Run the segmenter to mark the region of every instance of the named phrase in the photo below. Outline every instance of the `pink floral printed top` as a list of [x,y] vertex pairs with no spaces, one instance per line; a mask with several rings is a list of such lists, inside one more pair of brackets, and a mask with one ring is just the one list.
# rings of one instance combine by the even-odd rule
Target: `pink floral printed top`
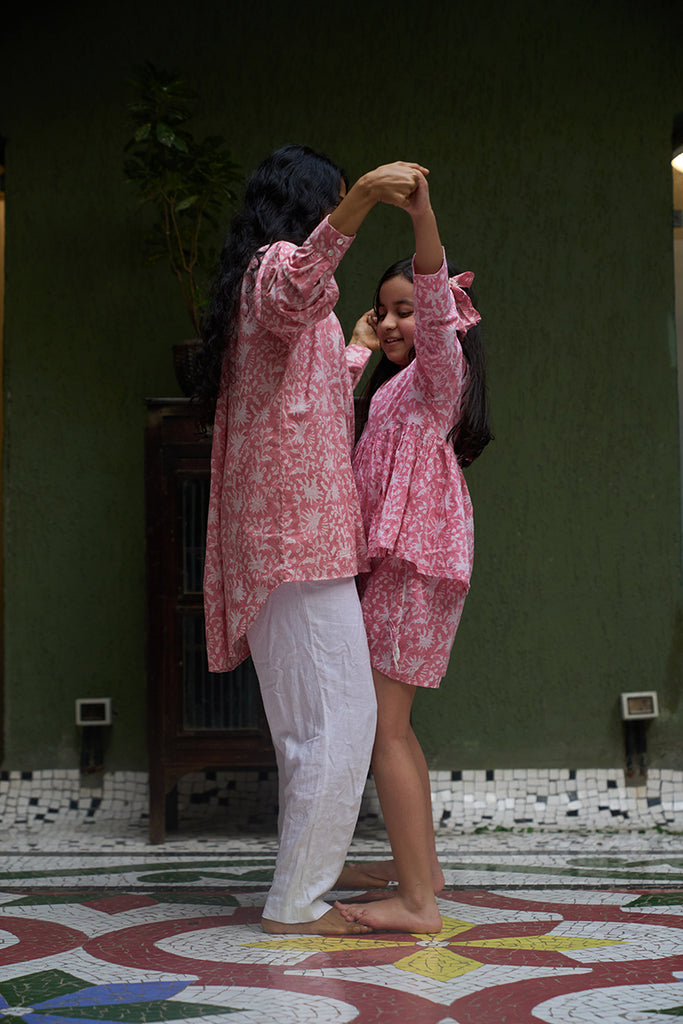
[[301,246],[279,241],[266,249],[255,275],[247,272],[243,283],[238,330],[226,356],[214,427],[204,589],[209,669],[214,672],[231,670],[249,654],[246,632],[270,593],[282,582],[347,577],[367,568],[365,540],[351,465],[353,434],[353,390],[370,355],[361,345],[345,347],[341,326],[332,311],[339,295],[333,273],[353,239],[334,230],[325,219]]
[[446,436],[457,419],[467,379],[467,367],[459,340],[481,318],[461,286],[468,287],[474,277],[470,272],[449,280],[445,261],[436,275],[414,275],[415,331],[415,358],[409,365],[384,384],[373,396],[366,426],[355,450],[353,464],[368,542],[368,555],[373,558],[389,554],[411,562],[425,575],[457,580],[469,587],[473,561],[473,518],[471,501],[461,468]]

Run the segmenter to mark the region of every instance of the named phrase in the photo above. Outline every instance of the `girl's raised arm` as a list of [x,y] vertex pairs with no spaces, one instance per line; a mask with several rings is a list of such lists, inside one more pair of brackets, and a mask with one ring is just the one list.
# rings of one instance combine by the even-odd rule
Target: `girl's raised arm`
[[458,315],[454,297],[449,286],[447,269],[444,263],[444,253],[435,216],[432,209],[427,181],[423,178],[410,200],[404,207],[412,218],[415,238],[415,254],[413,262],[415,297],[415,319],[416,377],[432,402],[444,403],[450,415],[463,379],[464,369],[462,349],[457,336]]
[[434,212],[431,206],[428,183],[424,175],[420,175],[417,187],[403,207],[409,214],[413,222],[415,241],[415,249],[414,272],[421,275],[431,275],[437,273],[443,262],[443,249]]

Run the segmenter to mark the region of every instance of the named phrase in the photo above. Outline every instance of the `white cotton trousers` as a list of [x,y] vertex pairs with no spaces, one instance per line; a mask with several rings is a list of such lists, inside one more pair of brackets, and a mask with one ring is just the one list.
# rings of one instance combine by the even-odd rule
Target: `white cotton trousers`
[[272,592],[247,634],[277,758],[280,802],[279,821],[280,842],[272,886],[262,915],[267,919],[289,924],[319,920],[331,907],[320,898],[332,888],[341,871],[353,835],[369,767],[376,726],[376,702],[363,619],[354,579],[284,583]]

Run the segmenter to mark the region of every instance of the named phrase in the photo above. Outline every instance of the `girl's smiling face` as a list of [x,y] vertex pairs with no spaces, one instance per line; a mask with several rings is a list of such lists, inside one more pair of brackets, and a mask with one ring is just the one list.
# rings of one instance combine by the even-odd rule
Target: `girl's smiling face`
[[379,294],[376,331],[382,351],[391,362],[403,368],[412,360],[414,344],[414,291],[413,284],[402,276],[397,276],[383,282]]

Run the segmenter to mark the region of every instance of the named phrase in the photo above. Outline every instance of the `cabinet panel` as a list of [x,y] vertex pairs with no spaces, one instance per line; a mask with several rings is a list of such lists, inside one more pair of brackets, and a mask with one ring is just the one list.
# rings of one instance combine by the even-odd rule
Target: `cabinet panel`
[[209,673],[205,642],[202,589],[210,470],[210,437],[199,432],[187,400],[149,400],[146,434],[147,690],[148,741],[150,789],[150,841],[161,842],[175,818],[174,791],[179,777],[208,767],[273,766],[275,760],[253,665],[250,658],[231,673]]
[[228,673],[215,674],[208,671],[204,628],[204,616],[200,613],[188,613],[181,616],[180,628],[182,647],[182,683],[183,705],[182,730],[260,730],[262,711],[256,674],[250,658],[233,671]]

